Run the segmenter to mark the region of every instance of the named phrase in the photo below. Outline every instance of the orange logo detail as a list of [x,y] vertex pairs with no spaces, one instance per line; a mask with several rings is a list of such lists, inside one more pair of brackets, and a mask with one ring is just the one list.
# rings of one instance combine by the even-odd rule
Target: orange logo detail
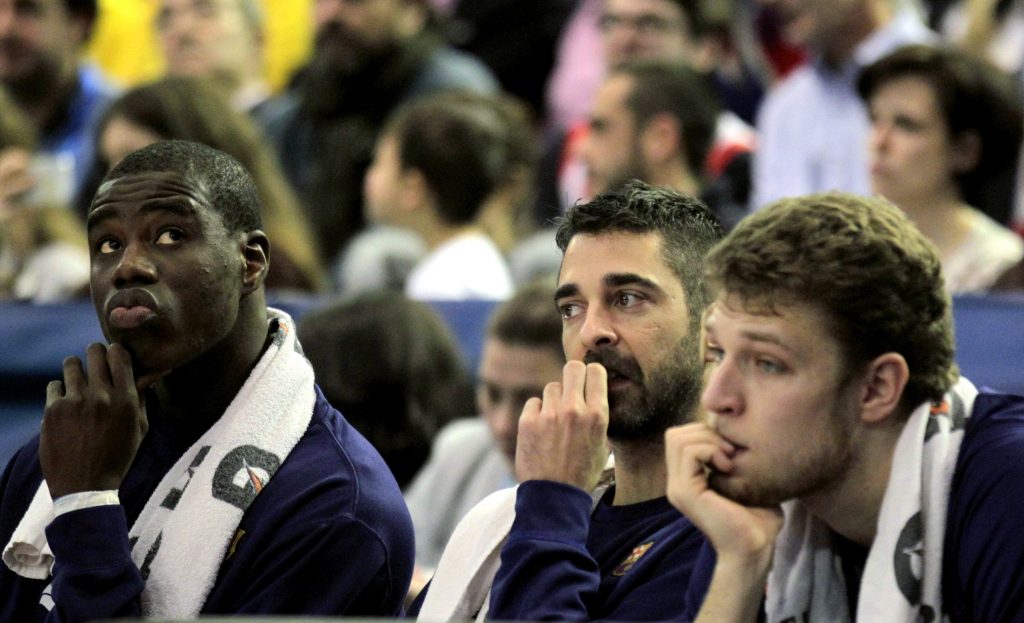
[[640,545],[634,548],[630,554],[623,560],[613,572],[613,575],[618,576],[622,576],[630,570],[635,564],[651,547],[655,543],[652,541]]

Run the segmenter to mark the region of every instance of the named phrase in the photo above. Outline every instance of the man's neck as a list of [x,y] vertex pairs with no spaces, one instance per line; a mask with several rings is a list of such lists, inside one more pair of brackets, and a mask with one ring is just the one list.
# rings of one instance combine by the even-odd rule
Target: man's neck
[[854,543],[869,547],[875,538],[878,518],[888,484],[896,444],[904,424],[899,422],[873,430],[862,430],[853,435],[858,438],[852,442],[859,448],[843,477],[827,489],[803,499],[810,512],[825,522],[833,530]]
[[666,186],[682,194],[693,197],[698,197],[701,191],[700,184],[697,178],[685,164],[679,162],[667,163],[662,167],[653,168],[647,181],[653,186]]
[[660,438],[654,441],[611,442],[613,452],[615,459],[615,491],[613,505],[618,506],[638,503],[665,496],[666,492],[667,473],[664,455],[664,442]]
[[270,338],[266,318],[266,305],[262,302],[262,314],[257,314],[255,310],[241,310],[234,330],[222,343],[188,364],[172,371],[161,380],[155,388],[162,412],[169,418],[187,420],[187,427],[196,426],[204,429],[220,418],[242,387],[270,343]]
[[846,26],[829,39],[822,51],[822,57],[826,65],[835,68],[840,68],[852,58],[858,46],[868,39],[872,34],[886,25],[893,19],[894,13],[889,0],[871,0],[854,10]]

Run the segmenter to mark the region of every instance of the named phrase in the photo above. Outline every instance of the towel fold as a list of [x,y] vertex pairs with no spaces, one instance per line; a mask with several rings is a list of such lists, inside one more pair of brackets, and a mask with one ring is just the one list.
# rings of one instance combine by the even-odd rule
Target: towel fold
[[52,500],[44,482],[36,492],[25,515],[16,528],[9,543],[4,548],[2,558],[5,564],[18,575],[32,579],[43,580],[49,577],[53,564],[53,555],[46,540],[45,529],[54,517]]

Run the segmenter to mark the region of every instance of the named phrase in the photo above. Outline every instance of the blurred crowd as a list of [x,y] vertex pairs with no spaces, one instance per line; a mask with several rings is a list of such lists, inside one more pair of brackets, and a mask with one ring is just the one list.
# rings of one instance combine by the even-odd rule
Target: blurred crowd
[[152,0],[130,3],[88,0],[0,1],[0,296],[51,303],[83,293],[88,258],[81,221],[103,175],[127,153],[160,139],[189,139],[209,144],[238,158],[258,179],[266,228],[274,243],[270,288],[316,294],[351,294],[386,287],[422,300],[505,299],[517,288],[558,268],[550,225],[568,206],[634,178],[703,198],[728,227],[772,199],[830,189],[880,194],[900,205],[938,246],[952,293],[1016,286],[1022,256],[1019,160],[1024,70],[1024,3],[1013,0],[369,0]]

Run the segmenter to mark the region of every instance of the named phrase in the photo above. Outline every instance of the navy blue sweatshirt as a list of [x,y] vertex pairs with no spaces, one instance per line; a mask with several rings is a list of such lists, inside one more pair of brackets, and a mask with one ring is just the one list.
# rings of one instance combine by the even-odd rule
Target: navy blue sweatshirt
[[[394,616],[400,613],[413,566],[414,548],[411,521],[394,478],[375,449],[329,404],[318,390],[310,427],[244,515],[203,609],[202,614],[305,614],[365,616]],[[155,418],[118,493],[122,504],[71,511],[55,519],[46,530],[56,561],[52,582],[24,579],[0,563],[0,622],[71,622],[139,615],[143,580],[129,553],[128,531],[164,474],[204,431],[183,431],[179,427]],[[0,479],[0,541],[6,545],[41,482],[37,438],[16,453]]]

